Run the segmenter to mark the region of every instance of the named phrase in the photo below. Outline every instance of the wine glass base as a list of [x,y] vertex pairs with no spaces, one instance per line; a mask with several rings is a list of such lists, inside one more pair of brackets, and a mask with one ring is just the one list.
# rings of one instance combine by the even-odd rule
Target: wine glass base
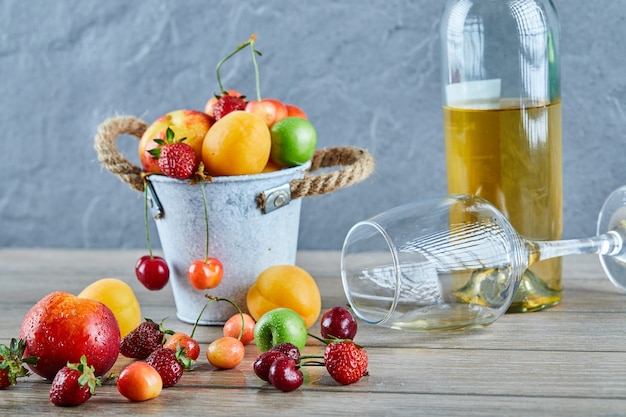
[[[622,186],[611,193],[604,203],[598,217],[597,228],[598,235],[606,233],[610,231],[617,231],[624,236],[626,229],[626,186]],[[600,255],[600,260],[603,268],[608,277],[615,286],[622,292],[626,292],[626,257],[623,253],[621,256]]]
[[553,307],[559,304],[562,297],[562,291],[551,288],[536,274],[532,271],[527,269],[522,276],[519,286],[506,313],[521,313],[538,311]]

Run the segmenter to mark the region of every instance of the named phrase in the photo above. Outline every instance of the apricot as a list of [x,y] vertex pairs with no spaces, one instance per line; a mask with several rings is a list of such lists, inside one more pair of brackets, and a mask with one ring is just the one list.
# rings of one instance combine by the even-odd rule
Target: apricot
[[318,286],[312,276],[302,268],[292,265],[274,265],[261,272],[254,283],[248,291],[246,300],[248,309],[253,318],[257,320],[265,313],[271,310],[282,307],[291,309],[298,313],[304,321],[307,328],[311,327],[319,316],[321,309],[321,297]]
[[264,120],[255,114],[243,111],[233,111],[216,122],[208,131],[204,139],[202,150],[202,158],[206,171],[213,176],[260,174],[266,166],[269,159],[272,142],[269,129]]
[[82,290],[77,297],[90,299],[98,301],[106,305],[113,313],[118,322],[120,329],[121,337],[125,336],[141,324],[142,318],[140,305],[131,287],[124,281],[114,278],[104,278],[94,282]]

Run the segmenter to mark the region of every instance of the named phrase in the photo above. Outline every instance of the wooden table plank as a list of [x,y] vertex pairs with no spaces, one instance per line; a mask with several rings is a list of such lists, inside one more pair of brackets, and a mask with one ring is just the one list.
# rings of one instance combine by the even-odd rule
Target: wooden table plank
[[[160,397],[145,403],[131,404],[119,395],[112,381],[106,382],[96,397],[76,409],[59,409],[50,404],[48,398],[49,383],[36,376],[21,380],[19,386],[0,391],[0,415],[62,414],[67,415],[195,415],[222,414],[275,415],[279,413],[305,415],[524,415],[626,415],[626,296],[615,289],[605,277],[596,256],[568,257],[564,263],[564,297],[561,305],[543,312],[506,315],[489,327],[460,332],[412,333],[360,325],[356,341],[366,348],[370,360],[369,375],[356,384],[341,387],[331,379],[322,367],[307,367],[305,385],[293,393],[282,393],[255,377],[251,364],[259,353],[255,346],[249,346],[243,363],[235,370],[217,371],[201,357],[194,371],[186,374],[178,385],[163,391]],[[0,281],[2,288],[0,323],[0,341],[5,343],[17,334],[23,316],[38,299],[57,289],[77,293],[90,283],[102,277],[115,276],[128,282],[136,292],[145,316],[157,319],[169,317],[166,323],[175,330],[189,331],[191,325],[177,321],[170,287],[158,292],[146,291],[134,278],[134,262],[145,251],[117,250],[0,249]],[[314,275],[321,289],[324,308],[345,303],[339,272],[339,254],[335,252],[299,252],[297,262]],[[219,326],[202,326],[195,335],[204,346],[221,334]],[[304,354],[320,354],[323,347],[312,338]],[[129,360],[121,356],[112,371],[119,372]]]

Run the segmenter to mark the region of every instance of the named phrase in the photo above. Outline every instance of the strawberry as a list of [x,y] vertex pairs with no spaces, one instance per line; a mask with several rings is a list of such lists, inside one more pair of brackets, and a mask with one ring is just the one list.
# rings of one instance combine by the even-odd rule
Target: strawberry
[[188,370],[193,362],[191,359],[185,357],[185,352],[184,348],[180,348],[176,351],[171,349],[162,347],[163,348],[158,348],[151,353],[146,360],[146,362],[157,370],[161,377],[163,384],[163,388],[171,387],[177,383],[182,376],[184,370]]
[[145,359],[155,350],[164,344],[166,334],[173,334],[173,331],[163,329],[162,323],[156,323],[150,319],[146,319],[141,324],[122,339],[120,345],[120,353],[124,356],[137,359]]
[[160,139],[154,139],[154,142],[162,146],[153,149],[149,151],[153,158],[157,160],[159,167],[164,175],[179,179],[186,179],[191,177],[195,172],[198,166],[198,159],[192,147],[188,144],[183,142],[186,138],[175,140],[175,135],[172,129],[168,127],[166,134],[166,140]]
[[247,103],[243,97],[238,97],[225,94],[220,97],[215,104],[212,109],[214,117],[216,121],[220,119],[230,113],[234,111],[244,111],[246,107]]
[[366,374],[368,363],[368,358],[364,349],[353,342],[348,340],[338,340],[327,345],[324,354],[324,363],[329,373],[334,380],[344,385],[350,384],[359,381],[362,376]]
[[36,364],[38,358],[34,356],[31,356],[24,358],[25,344],[24,340],[20,339],[20,340],[13,338],[8,346],[0,343],[0,389],[8,387],[17,383],[17,377],[24,377],[30,375],[30,374],[23,364]]
[[95,391],[95,387],[101,385],[101,381],[95,376],[95,367],[87,365],[86,356],[84,355],[80,358],[80,363],[76,364],[69,363],[58,371],[52,382],[49,395],[51,402],[57,406],[76,406],[84,403],[94,395]]

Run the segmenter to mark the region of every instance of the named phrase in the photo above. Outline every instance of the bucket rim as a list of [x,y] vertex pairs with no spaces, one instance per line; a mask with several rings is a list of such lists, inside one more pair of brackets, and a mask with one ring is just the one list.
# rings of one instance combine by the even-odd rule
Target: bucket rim
[[[228,176],[212,176],[210,183],[217,183],[242,182],[248,182],[283,177],[292,177],[296,172],[308,170],[312,161],[308,161],[301,165],[293,167],[285,168],[276,171],[264,172],[257,174],[232,175]],[[147,177],[153,182],[174,183],[190,183],[193,179],[187,179],[183,180],[174,178],[161,174],[151,174]]]

